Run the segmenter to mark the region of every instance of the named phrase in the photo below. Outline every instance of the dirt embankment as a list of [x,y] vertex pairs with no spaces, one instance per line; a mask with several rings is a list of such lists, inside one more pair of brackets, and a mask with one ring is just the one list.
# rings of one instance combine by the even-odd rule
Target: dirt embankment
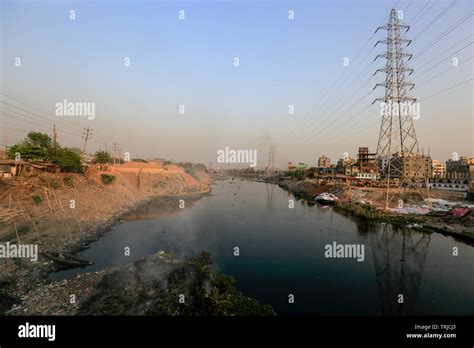
[[[297,197],[313,202],[315,197],[324,191],[335,194],[339,199],[335,207],[337,211],[346,215],[378,222],[383,222],[401,226],[409,225],[413,228],[439,232],[467,242],[470,244],[474,244],[474,209],[468,209],[466,214],[461,217],[454,216],[452,210],[444,211],[432,211],[427,214],[398,213],[394,211],[384,211],[386,194],[385,189],[366,187],[354,187],[345,183],[329,182],[319,182],[315,180],[297,180],[292,178],[275,177],[269,181],[292,193]],[[468,205],[473,203],[465,201],[461,193],[438,190],[430,192],[431,198],[455,202]],[[418,207],[427,204],[421,201],[420,196],[413,193],[399,194],[393,197],[391,202],[398,202],[399,199],[403,200],[404,205]]]
[[[38,244],[39,253],[47,251],[58,251],[74,253],[86,244],[96,239],[123,216],[150,199],[161,196],[174,196],[178,205],[179,199],[210,192],[210,180],[207,174],[199,172],[189,174],[182,169],[173,165],[162,167],[145,163],[128,163],[122,166],[110,167],[105,172],[92,168],[85,174],[62,173],[58,174],[42,174],[36,177],[21,178],[0,181],[0,243]],[[0,306],[4,298],[7,305],[11,305],[10,295],[18,299],[44,280],[45,276],[51,269],[51,262],[40,255],[37,262],[19,258],[0,258]]]

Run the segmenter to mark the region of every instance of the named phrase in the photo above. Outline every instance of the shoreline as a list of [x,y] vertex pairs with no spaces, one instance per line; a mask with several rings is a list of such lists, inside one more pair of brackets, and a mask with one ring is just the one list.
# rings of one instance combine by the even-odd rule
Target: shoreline
[[[73,255],[80,251],[88,248],[90,244],[100,239],[128,215],[154,201],[162,200],[200,198],[213,192],[209,175],[201,175],[199,180],[190,179],[185,172],[169,173],[167,177],[150,177],[152,182],[141,190],[130,185],[127,179],[119,175],[117,181],[113,186],[100,184],[94,176],[74,175],[75,184],[73,188],[63,185],[57,189],[55,195],[59,197],[63,196],[63,203],[67,196],[76,199],[79,205],[78,210],[74,209],[64,211],[65,204],[58,203],[54,210],[44,215],[35,215],[36,211],[41,210],[41,206],[36,206],[31,203],[31,195],[36,192],[25,193],[17,202],[28,219],[17,221],[15,228],[20,229],[33,223],[36,231],[30,228],[15,238],[15,231],[12,235],[8,229],[15,227],[4,222],[2,243],[8,242],[38,245],[38,260],[34,262],[23,258],[7,258],[0,260],[0,313],[7,312],[13,304],[22,303],[24,297],[37,288],[52,282],[48,277],[50,273],[57,270],[55,263],[44,256],[44,252],[58,252]],[[90,200],[101,199],[105,201],[105,205],[100,207],[100,211],[96,209],[91,209]],[[65,177],[59,176],[54,176],[55,181],[60,182]],[[155,184],[156,180],[167,186],[159,186]],[[82,187],[87,187],[86,192]]]
[[[354,217],[366,221],[370,221],[378,223],[387,223],[397,227],[408,227],[417,230],[431,233],[436,232],[474,246],[474,228],[464,226],[458,223],[449,223],[442,221],[439,217],[427,215],[405,214],[394,213],[376,209],[374,205],[368,203],[364,204],[353,202],[337,202],[334,206],[335,211],[347,217]],[[302,199],[315,204],[314,200],[315,194],[314,188],[297,187],[298,181],[292,179],[282,180],[275,178],[271,178],[264,180],[253,180],[273,184],[292,194],[298,199]]]

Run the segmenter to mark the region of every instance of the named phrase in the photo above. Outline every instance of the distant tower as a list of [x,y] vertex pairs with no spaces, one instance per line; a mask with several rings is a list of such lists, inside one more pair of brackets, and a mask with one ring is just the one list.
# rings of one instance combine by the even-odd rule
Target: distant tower
[[272,172],[273,172],[275,168],[274,163],[276,151],[275,146],[272,144],[270,145],[268,163],[267,167],[267,171]]
[[[380,43],[387,45],[386,53],[378,55],[374,60],[378,58],[386,59],[386,67],[378,70],[374,73],[385,72],[385,82],[376,84],[374,88],[379,87],[385,87],[385,97],[374,100],[382,102],[383,112],[377,148],[377,156],[380,175],[386,184],[386,209],[396,194],[390,195],[391,187],[402,188],[404,193],[406,189],[414,189],[423,197],[420,184],[424,182],[427,191],[428,189],[426,171],[422,169],[424,164],[420,151],[413,122],[413,106],[417,99],[408,96],[408,90],[413,89],[414,83],[407,82],[407,76],[412,75],[413,69],[406,67],[406,62],[412,58],[412,54],[404,53],[404,44],[410,45],[411,41],[404,38],[401,33],[402,28],[407,32],[410,27],[401,23],[396,10],[392,9],[390,13],[390,18],[388,24],[377,28],[376,32],[381,29],[387,31],[386,39],[378,41],[375,46]],[[400,191],[395,189],[396,193]]]

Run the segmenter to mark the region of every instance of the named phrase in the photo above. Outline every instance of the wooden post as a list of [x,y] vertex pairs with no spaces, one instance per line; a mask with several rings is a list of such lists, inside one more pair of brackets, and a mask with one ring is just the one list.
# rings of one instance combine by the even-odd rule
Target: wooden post
[[60,201],[55,194],[54,190],[52,190],[53,194],[54,197],[57,203],[60,207],[63,213],[65,213],[64,209]]
[[41,242],[38,231],[36,227],[36,226],[35,222],[33,218],[31,218],[35,232],[37,236],[38,241],[41,243]]
[[100,215],[96,202],[94,198],[93,200],[94,204],[97,214],[100,216]]
[[53,209],[50,202],[48,193],[46,188],[42,188],[44,189],[44,192],[46,196],[47,202],[50,212],[53,212]]
[[15,219],[13,219],[13,223],[17,239],[18,244],[20,244],[20,241],[17,228],[16,224]]

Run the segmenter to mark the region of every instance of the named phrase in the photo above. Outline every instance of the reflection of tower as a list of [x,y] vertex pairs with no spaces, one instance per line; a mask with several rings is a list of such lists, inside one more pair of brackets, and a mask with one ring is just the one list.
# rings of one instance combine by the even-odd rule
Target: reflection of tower
[[385,67],[376,71],[385,73],[385,82],[376,84],[374,88],[379,86],[385,88],[385,96],[374,101],[382,101],[383,110],[377,149],[378,164],[381,178],[386,184],[386,201],[385,205],[386,209],[395,195],[390,195],[390,187],[402,188],[404,193],[406,188],[413,189],[424,199],[419,187],[423,182],[427,190],[427,177],[423,168],[425,159],[421,156],[413,121],[413,106],[417,99],[408,96],[408,90],[414,88],[414,83],[407,81],[407,73],[411,76],[413,69],[406,67],[406,62],[411,59],[412,55],[404,52],[404,45],[412,42],[403,37],[401,30],[408,31],[410,27],[401,23],[396,10],[392,9],[390,13],[390,18],[387,24],[377,28],[376,33],[379,29],[387,30],[387,38],[376,43],[386,44],[386,52],[375,57],[387,59]]
[[266,185],[267,195],[267,208],[270,210],[272,207],[273,193],[274,185],[272,184],[264,184]]
[[272,143],[270,146],[269,153],[269,157],[268,161],[267,170],[269,172],[273,172],[275,168],[274,166],[274,162],[276,150],[274,145]]
[[[378,291],[382,314],[414,314],[415,307],[427,252],[430,241],[430,235],[428,234],[415,232],[408,229],[401,231],[394,231],[390,225],[384,225],[381,231],[374,231],[370,234],[376,277]],[[403,303],[398,303],[398,298],[399,294],[403,294]]]

